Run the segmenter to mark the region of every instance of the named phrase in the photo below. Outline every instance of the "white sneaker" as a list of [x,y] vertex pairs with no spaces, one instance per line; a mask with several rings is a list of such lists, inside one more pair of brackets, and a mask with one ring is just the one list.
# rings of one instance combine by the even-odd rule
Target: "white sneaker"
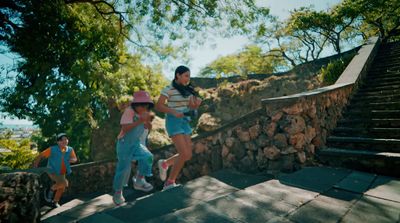
[[52,208],[56,208],[60,207],[60,204],[58,202],[52,201],[50,205]]
[[163,162],[166,162],[164,161],[166,160],[162,159],[158,161],[158,165],[160,178],[162,181],[165,181],[167,177],[168,166],[167,168],[163,168],[162,166]]
[[173,188],[180,186],[180,184],[172,183],[173,184],[165,185],[164,186],[162,190],[162,191],[166,191]]
[[145,180],[145,178],[141,179],[137,179],[134,177],[132,178],[133,182],[133,185],[134,189],[139,190],[146,192],[148,192],[152,190],[153,190],[153,185],[152,185]]
[[118,206],[124,203],[125,202],[125,198],[123,197],[122,192],[118,192],[120,193],[114,193],[113,198],[114,205],[115,204]]

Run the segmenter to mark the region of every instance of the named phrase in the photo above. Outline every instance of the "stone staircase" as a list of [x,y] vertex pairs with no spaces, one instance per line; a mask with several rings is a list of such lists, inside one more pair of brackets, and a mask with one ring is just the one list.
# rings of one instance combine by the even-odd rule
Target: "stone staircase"
[[123,222],[117,218],[127,219],[127,222],[140,222],[167,214],[179,209],[183,209],[213,200],[219,197],[233,193],[250,186],[263,182],[272,178],[270,175],[249,175],[230,170],[225,170],[214,173],[210,176],[204,176],[194,180],[190,181],[184,185],[164,192],[159,191],[152,194],[148,194],[134,190],[130,188],[124,190],[124,195],[127,201],[126,205],[117,208],[113,203],[111,194],[104,194],[89,200],[81,199],[76,199],[64,204],[60,207],[43,214],[41,220],[43,222],[55,223],[68,222]]
[[394,176],[400,176],[400,42],[395,42],[381,45],[370,69],[361,86],[351,100],[348,107],[344,111],[342,120],[339,121],[336,127],[327,139],[327,148],[319,151],[319,156],[322,162],[330,165],[343,166],[350,168]]
[[62,223],[71,222],[94,223],[155,222],[213,222],[270,222],[294,223],[333,222],[378,222],[383,223],[400,221],[400,193],[397,193],[400,183],[398,179],[345,169],[325,167],[310,167],[291,174],[284,174],[275,179],[267,175],[250,175],[228,170],[222,170],[208,176],[204,176],[189,182],[184,185],[167,191],[150,194],[138,194],[128,189],[127,204],[116,208],[112,203],[111,196],[107,194],[85,201],[73,200],[41,217],[42,222],[51,222]]

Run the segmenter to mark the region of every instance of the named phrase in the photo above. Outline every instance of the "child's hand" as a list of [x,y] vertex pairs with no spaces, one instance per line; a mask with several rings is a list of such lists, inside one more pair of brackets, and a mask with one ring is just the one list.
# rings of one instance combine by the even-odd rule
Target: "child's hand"
[[189,108],[193,110],[198,109],[198,108],[200,105],[202,101],[202,100],[194,96],[191,96],[189,100]]
[[152,124],[149,122],[145,122],[144,124],[144,128],[150,130],[152,129]]
[[202,101],[201,99],[196,97],[196,104],[195,104],[197,108],[201,105]]
[[184,117],[184,114],[176,111],[173,111],[172,113],[175,117],[180,118]]
[[147,122],[148,122],[148,121],[150,117],[148,112],[145,112],[143,113],[139,116],[139,120],[144,123]]
[[38,156],[33,162],[32,164],[33,168],[38,168],[39,164],[41,160],[40,156]]

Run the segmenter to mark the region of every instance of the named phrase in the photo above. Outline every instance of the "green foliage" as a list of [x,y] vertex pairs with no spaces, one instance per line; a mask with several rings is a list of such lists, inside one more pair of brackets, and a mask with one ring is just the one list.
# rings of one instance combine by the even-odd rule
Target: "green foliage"
[[[290,33],[303,33],[299,36],[303,39],[313,43],[314,41],[316,46],[323,48],[327,40],[337,53],[341,53],[342,50],[341,43],[347,39],[355,38],[360,33],[355,27],[357,15],[351,10],[342,10],[339,5],[327,11],[316,11],[311,8],[301,8],[293,12],[288,22],[288,29],[291,30]],[[318,43],[318,36],[320,40]]]
[[[154,0],[134,1],[91,1],[69,0],[46,0],[38,2],[33,0],[6,0],[0,9],[1,17],[0,42],[13,53],[21,58],[15,66],[16,75],[12,85],[3,85],[0,93],[2,110],[19,118],[28,118],[41,128],[41,133],[35,139],[42,149],[54,143],[54,135],[59,132],[65,132],[69,135],[70,141],[81,161],[87,161],[89,157],[90,139],[94,131],[109,122],[120,97],[131,94],[140,89],[148,90],[154,98],[166,83],[159,67],[143,65],[142,60],[153,62],[156,54],[161,60],[171,56],[183,56],[185,52],[177,54],[176,41],[183,39],[182,47],[188,46],[188,41],[203,39],[209,30],[218,27],[234,27],[241,29],[247,24],[268,13],[267,9],[259,9],[252,0],[234,2],[223,0],[197,1]],[[9,76],[2,76],[1,80],[6,80]],[[203,35],[197,35],[199,31],[204,31]]]
[[346,15],[347,17],[354,16],[354,15],[361,19],[359,27],[363,34],[364,38],[370,36],[379,34],[384,41],[393,36],[400,36],[400,1],[396,0],[344,0],[338,8],[338,11]]
[[305,7],[294,10],[287,21],[278,21],[276,17],[265,18],[270,24],[265,23],[259,24],[252,34],[260,45],[268,49],[268,53],[284,59],[293,67],[299,64],[320,58],[320,56],[325,49],[332,47],[337,53],[341,53],[345,42],[348,47],[358,45],[362,42],[361,36],[364,40],[378,33],[383,37],[397,33],[400,34],[400,21],[399,19],[400,11],[399,1],[391,0],[387,1],[379,0],[346,0],[326,11],[317,11],[311,7]]
[[351,60],[354,56],[354,54],[350,55],[348,55],[336,60],[330,62],[325,66],[321,68],[320,73],[320,78],[321,82],[325,85],[330,85],[334,84],[343,72]]
[[[225,34],[233,34],[240,30],[247,30],[249,27],[247,25],[264,18],[270,11],[266,8],[261,8],[256,5],[254,0],[235,1],[225,0],[189,1],[163,0],[147,0],[135,1],[131,0],[117,1],[56,0],[52,3],[48,0],[43,1],[39,3],[31,0],[26,1],[22,0],[5,0],[0,9],[0,13],[3,15],[0,19],[2,26],[0,26],[0,41],[13,37],[13,32],[19,28],[23,23],[18,17],[28,12],[31,7],[35,5],[45,7],[46,5],[56,11],[65,6],[71,7],[84,6],[90,10],[82,14],[87,15],[101,16],[98,20],[102,20],[109,23],[115,23],[119,28],[114,36],[122,36],[127,39],[136,51],[142,51],[153,50],[159,54],[159,56],[164,58],[173,54],[177,55],[175,50],[178,40],[185,40],[181,47],[186,47],[188,41],[203,41],[210,30],[219,31]],[[88,19],[80,20],[81,24],[91,23]],[[230,27],[235,29],[226,29]]]
[[119,20],[115,15],[108,16],[106,21],[90,4],[66,5],[62,0],[52,1],[48,0],[39,4],[34,1],[27,1],[20,19],[24,26],[17,29],[12,38],[8,39],[7,43],[11,51],[20,55],[24,59],[17,64],[18,74],[15,79],[15,85],[3,86],[1,93],[1,103],[3,110],[19,118],[28,118],[40,127],[42,137],[38,138],[39,149],[54,144],[56,133],[65,132],[69,135],[71,146],[75,148],[80,160],[85,161],[89,159],[89,149],[92,130],[97,128],[109,119],[109,110],[115,106],[115,102],[121,95],[132,94],[134,90],[143,89],[150,90],[153,95],[158,94],[165,80],[158,70],[142,64],[140,57],[126,53],[124,45],[124,36],[118,35],[120,31]]
[[14,140],[8,139],[0,139],[0,147],[10,150],[11,152],[0,153],[0,166],[4,166],[9,167],[13,169],[28,169],[37,155],[36,151],[31,150],[30,145],[31,144],[30,140],[24,139],[26,140],[19,141],[19,142]]
[[261,74],[272,73],[276,71],[278,67],[282,65],[284,62],[282,59],[265,55],[260,47],[253,45],[248,46],[242,51],[236,54],[220,57],[204,68],[200,71],[200,75],[208,77],[214,77],[218,78],[239,75],[245,77],[249,74]]

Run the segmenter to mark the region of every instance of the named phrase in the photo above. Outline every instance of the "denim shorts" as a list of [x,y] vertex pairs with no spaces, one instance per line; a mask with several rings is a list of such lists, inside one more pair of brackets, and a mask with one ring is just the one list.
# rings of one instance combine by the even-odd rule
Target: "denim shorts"
[[192,134],[192,130],[189,123],[190,122],[190,118],[186,117],[180,118],[178,118],[170,114],[167,114],[166,119],[166,129],[169,136],[170,137],[174,136],[179,134],[190,135]]

